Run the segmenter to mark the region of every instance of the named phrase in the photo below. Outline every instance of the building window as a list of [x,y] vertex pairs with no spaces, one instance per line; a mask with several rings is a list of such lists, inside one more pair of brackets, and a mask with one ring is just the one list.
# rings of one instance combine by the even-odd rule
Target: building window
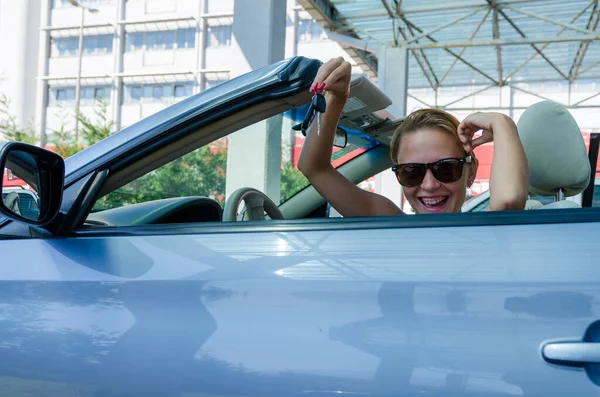
[[221,25],[217,26],[209,26],[207,31],[208,35],[207,40],[207,47],[212,47],[210,48],[229,46],[231,45],[232,31],[232,25]]
[[74,101],[75,97],[75,88],[73,87],[64,87],[60,88],[57,88],[55,92],[55,96],[56,100],[55,103],[62,102],[70,102]]
[[[99,5],[104,4],[108,4],[115,3],[116,0],[78,0],[78,3],[82,5],[89,6]],[[70,4],[68,0],[53,0],[53,6],[54,8],[58,8],[75,7],[71,4]]]
[[[163,96],[163,86],[161,85],[155,85],[153,86],[152,87],[152,99],[157,102],[159,102],[162,100]],[[167,97],[166,94],[165,97]]]
[[130,93],[129,97],[131,98],[132,102],[135,101],[140,101],[142,96],[142,90],[141,86],[134,86],[130,88],[132,89],[125,91],[128,93]]
[[176,83],[144,84],[129,84],[125,85],[125,94],[123,100],[125,104],[144,103],[156,103],[169,102],[175,99],[180,99],[191,96],[194,82],[178,82]]
[[69,37],[67,38],[52,38],[51,42],[52,46],[51,51],[51,56],[55,57],[62,56],[73,56],[77,55],[78,47],[78,39],[74,37]]
[[[107,54],[112,52],[113,48],[113,36],[111,33],[106,35],[84,36],[82,45],[83,49],[83,54],[88,55]],[[78,54],[79,37],[66,37],[64,38],[52,38],[51,43],[52,43],[51,56],[55,57],[74,56]]]
[[75,87],[49,87],[49,106],[56,106],[60,104],[70,104],[74,102],[75,96]]
[[104,87],[99,87],[101,88],[94,88],[94,99],[101,100],[109,99],[110,92],[108,89]]
[[[95,85],[90,86],[86,85],[87,86],[81,86],[80,93],[80,105],[94,105],[98,101],[102,100],[106,101],[110,100],[110,95],[111,93],[110,86],[106,85],[105,86]],[[49,106],[56,106],[65,104],[70,105],[74,104],[75,100],[75,94],[76,88],[72,86],[63,87],[49,87]]]
[[126,51],[139,51],[143,49],[144,43],[144,33],[142,32],[138,32],[136,33],[127,33],[126,38]]
[[82,105],[92,105],[96,103],[96,101],[110,101],[110,86],[81,86],[80,100]]
[[182,98],[190,95],[191,94],[191,90],[190,90],[189,94],[187,88],[189,87],[184,84],[176,84],[174,87],[174,97],[177,98]]
[[177,48],[179,49],[186,48],[195,48],[196,29],[188,28],[190,29],[180,29],[175,31]]
[[188,48],[195,48],[195,38],[196,30],[193,28],[186,28],[188,29],[183,29],[164,31],[140,32],[126,33],[126,51],[133,52],[133,51],[150,50],[164,50]]
[[107,35],[87,36],[83,38],[83,54],[89,55],[94,54],[102,54],[111,53],[113,49],[113,34]]
[[315,21],[311,19],[300,19],[298,22],[297,41],[302,42],[314,41],[321,40],[325,39],[325,34],[323,28]]

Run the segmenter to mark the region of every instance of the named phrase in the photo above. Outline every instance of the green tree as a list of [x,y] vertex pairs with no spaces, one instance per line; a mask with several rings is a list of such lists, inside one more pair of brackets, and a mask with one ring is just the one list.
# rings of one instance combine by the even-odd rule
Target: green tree
[[50,141],[52,150],[58,154],[65,159],[71,156],[81,150],[81,149],[77,144],[74,137],[72,132],[65,127],[64,123],[57,129],[51,130],[51,134]]
[[36,145],[38,139],[33,123],[29,122],[26,127],[19,127],[15,116],[10,113],[10,101],[3,93],[0,97],[0,139],[7,141],[18,141]]
[[[72,115],[69,109],[62,108],[60,112],[61,122],[60,127],[51,131],[51,136],[50,143],[52,144],[53,150],[64,158],[67,158],[89,146],[104,139],[114,132],[115,123],[107,117],[108,103],[104,100],[99,100],[95,102],[94,112],[97,121],[93,122],[78,109],[74,110],[76,114]],[[74,133],[66,127],[71,116],[80,123],[80,134],[82,142],[77,141]]]
[[307,179],[297,168],[293,168],[292,164],[289,162],[284,162],[281,171],[281,203],[287,200],[310,184]]
[[108,118],[107,114],[108,104],[104,99],[101,99],[96,102],[96,106],[94,108],[94,112],[96,116],[96,123],[91,122],[89,118],[82,114],[80,110],[76,109],[75,117],[81,126],[80,134],[83,140],[84,147],[90,146],[104,139],[114,132],[115,125],[113,121]]
[[227,155],[226,150],[211,148],[207,146],[203,146],[127,184],[98,200],[94,207],[94,211],[113,208],[128,204],[132,204],[161,199],[180,197],[203,196],[213,198],[224,206],[225,178]]

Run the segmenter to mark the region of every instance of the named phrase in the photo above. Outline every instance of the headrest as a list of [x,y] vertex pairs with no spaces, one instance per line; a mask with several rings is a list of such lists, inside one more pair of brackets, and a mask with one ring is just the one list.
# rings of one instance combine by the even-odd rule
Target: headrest
[[531,200],[527,200],[525,206],[524,210],[531,210],[538,209],[543,207],[543,204],[539,201],[529,199]]
[[535,104],[526,109],[517,123],[518,131],[521,140],[527,157],[530,173],[530,193],[541,196],[552,196],[557,194],[561,188],[566,196],[573,196],[579,194],[588,186],[590,178],[590,165],[584,141],[580,129],[572,116],[564,106],[552,101],[544,101]]
[[19,208],[20,200],[20,196],[14,191],[10,191],[6,196],[3,200],[4,200],[4,204],[6,208],[16,213],[16,214],[20,214]]

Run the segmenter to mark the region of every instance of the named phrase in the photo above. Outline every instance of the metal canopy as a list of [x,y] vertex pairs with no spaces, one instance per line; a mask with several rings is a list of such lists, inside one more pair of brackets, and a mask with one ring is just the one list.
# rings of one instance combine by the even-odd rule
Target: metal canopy
[[409,88],[415,88],[473,85],[502,86],[512,82],[557,81],[573,82],[577,80],[600,80],[600,33],[596,32],[600,19],[599,0],[392,0],[297,0],[314,19],[331,32],[329,37],[341,43],[369,74],[373,75],[377,68],[376,50],[383,45],[405,46],[410,50],[409,71]]

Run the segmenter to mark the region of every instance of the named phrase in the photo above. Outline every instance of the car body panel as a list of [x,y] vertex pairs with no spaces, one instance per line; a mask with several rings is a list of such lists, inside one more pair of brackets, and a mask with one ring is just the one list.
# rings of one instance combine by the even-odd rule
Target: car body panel
[[[566,369],[543,362],[539,347],[548,340],[580,340],[592,323],[600,318],[600,273],[596,269],[600,250],[593,237],[600,231],[599,223],[491,227],[467,227],[354,230],[118,236],[0,241],[4,263],[0,331],[4,361],[1,377],[25,380],[19,392],[27,391],[27,384],[59,384],[65,395],[181,395],[186,392],[209,395],[286,396],[304,395],[325,396],[343,392],[350,395],[403,396],[441,393],[446,396],[540,396],[561,395],[596,396],[598,390],[582,369]],[[15,254],[27,250],[27,259]],[[463,242],[473,242],[467,251]],[[435,231],[436,245],[430,242]]]

